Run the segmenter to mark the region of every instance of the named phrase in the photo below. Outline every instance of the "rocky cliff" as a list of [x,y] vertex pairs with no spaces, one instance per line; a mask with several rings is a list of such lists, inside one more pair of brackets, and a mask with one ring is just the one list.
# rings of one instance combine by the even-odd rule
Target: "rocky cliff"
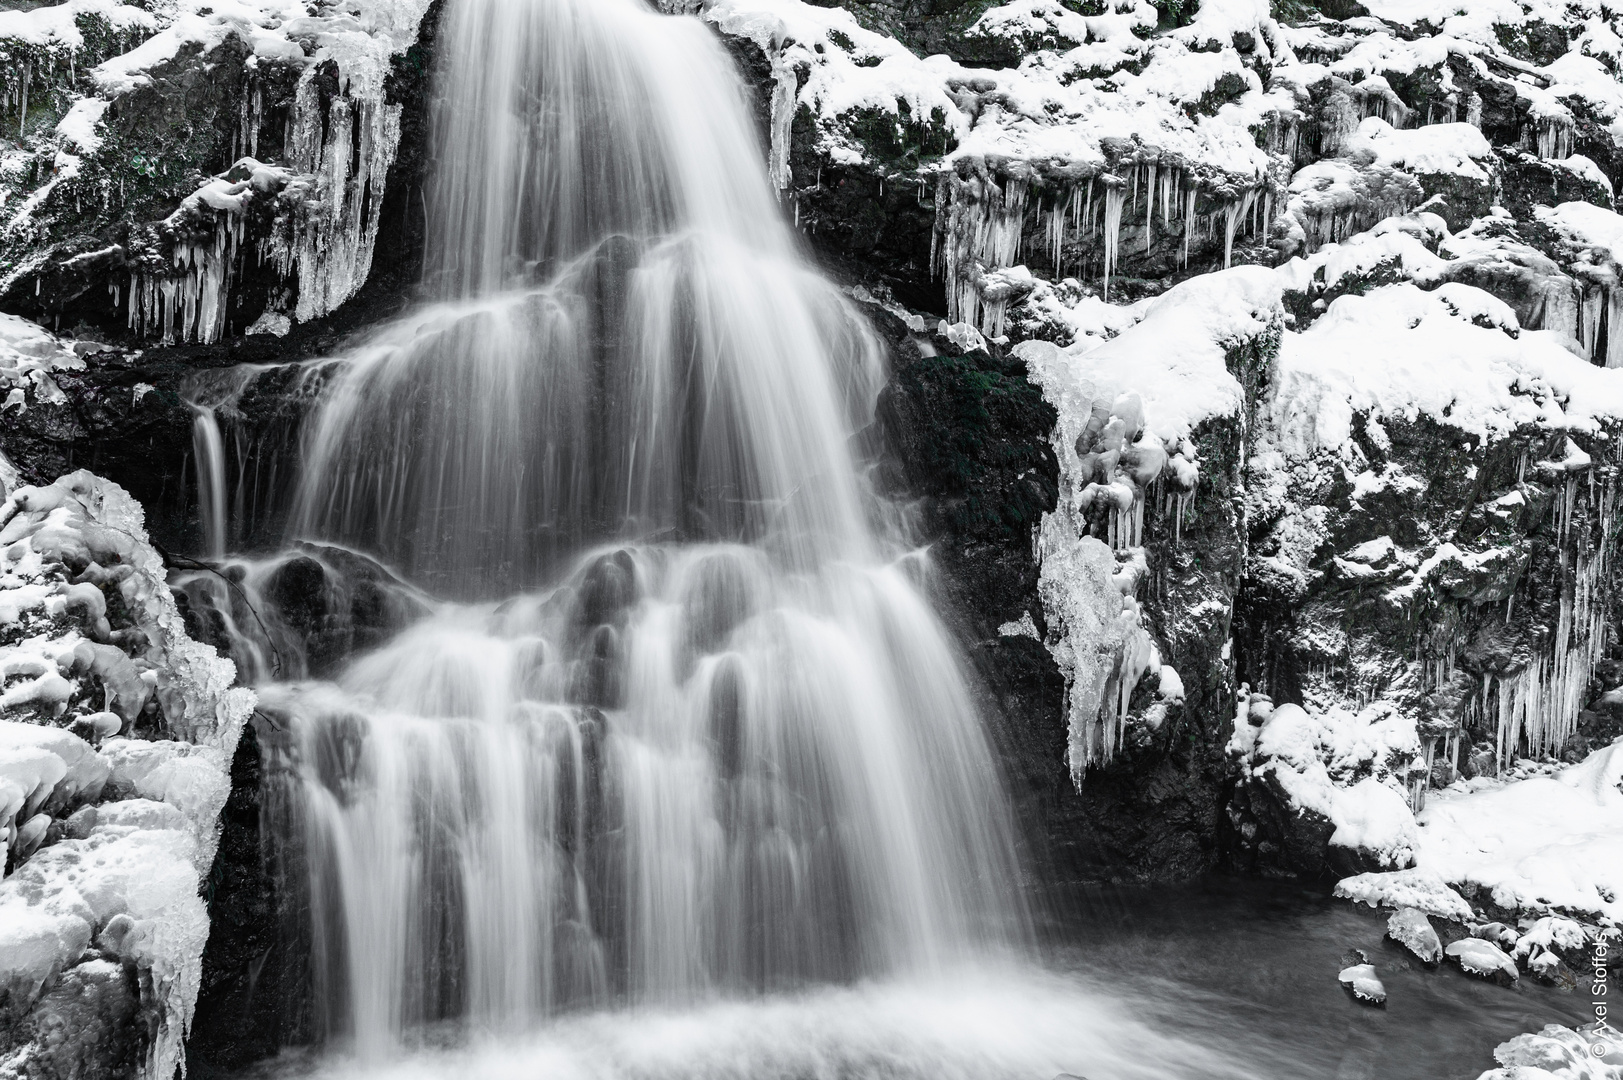
[[[808,247],[865,309],[891,345],[892,377],[875,410],[875,479],[929,551],[932,587],[961,630],[1041,880],[1180,878],[1219,868],[1342,881],[1346,894],[1467,921],[1557,911],[1593,922],[1623,917],[1623,851],[1604,835],[1619,809],[1612,741],[1623,735],[1618,489],[1623,461],[1623,227],[1612,194],[1623,177],[1623,46],[1616,13],[1600,4],[1512,0],[1455,5],[1234,0],[659,0],[714,27],[751,84],[769,173]],[[0,13],[0,307],[17,316],[0,351],[0,445],[20,481],[44,483],[86,466],[130,489],[179,585],[205,544],[204,454],[228,477],[233,550],[276,539],[301,421],[324,376],[290,362],[340,353],[358,331],[409,301],[421,256],[427,83],[436,9],[412,0],[313,5],[69,2]],[[218,877],[230,881],[204,980],[250,1000],[265,969],[266,880],[258,876],[259,771],[240,758]],[[351,571],[316,551],[281,578],[289,655],[340,653],[390,621],[376,568],[331,611],[322,606]],[[251,1035],[215,1023],[221,1064],[263,1053],[287,1019],[257,1012]],[[1554,883],[1533,870],[1546,848],[1597,835],[1584,872]],[[1505,859],[1481,860],[1468,841],[1486,820],[1504,821]],[[197,636],[246,611],[197,610],[195,589],[186,603]]]

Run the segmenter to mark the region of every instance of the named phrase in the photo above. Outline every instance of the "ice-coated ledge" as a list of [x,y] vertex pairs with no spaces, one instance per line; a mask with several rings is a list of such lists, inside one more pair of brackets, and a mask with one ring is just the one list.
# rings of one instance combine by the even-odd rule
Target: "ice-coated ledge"
[[[237,178],[229,173],[207,182],[166,220],[154,223],[161,252],[133,250],[109,262],[130,264],[128,278],[110,281],[133,329],[172,341],[213,342],[225,333],[227,297],[244,256],[254,248],[298,294],[282,315],[304,322],[334,310],[357,291],[369,276],[387,176],[399,144],[401,105],[387,103],[385,88],[391,57],[413,45],[430,0],[322,0],[314,5],[288,0],[183,0],[154,14],[90,0],[75,0],[74,15],[109,21],[126,51],[101,59],[59,7],[12,14],[0,24],[0,45],[9,33],[36,51],[46,48],[53,71],[91,62],[88,96],[76,92],[85,83],[69,78],[55,96],[73,98],[43,150],[55,145],[55,160],[42,184],[30,190],[8,190],[27,169],[0,167],[0,240],[22,243],[31,236],[52,192],[63,185],[76,201],[123,199],[123,188],[104,179],[80,181],[89,162],[104,152],[107,119],[120,101],[152,85],[157,71],[194,53],[212,66],[227,47],[248,53],[234,144],[247,162],[259,151],[259,129],[270,72],[295,72],[279,184],[254,189],[273,225],[267,235],[244,235],[244,204],[218,205],[208,195]],[[46,77],[32,65],[15,72],[0,71],[0,84],[26,89]],[[43,268],[36,258],[17,261],[0,286]],[[122,164],[104,160],[97,174],[115,175]]]

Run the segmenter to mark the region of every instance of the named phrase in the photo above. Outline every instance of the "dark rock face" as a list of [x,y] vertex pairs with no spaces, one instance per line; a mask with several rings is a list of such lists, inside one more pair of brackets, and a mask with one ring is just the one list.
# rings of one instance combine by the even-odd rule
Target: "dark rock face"
[[907,337],[899,322],[881,319],[896,347],[896,375],[880,397],[877,419],[886,453],[881,482],[895,497],[915,499],[918,532],[931,539],[929,585],[955,626],[979,679],[983,711],[994,721],[1010,790],[1039,864],[1065,862],[1069,853],[1049,850],[1049,822],[1068,811],[1079,812],[1064,761],[1063,681],[1042,643],[1030,637],[1000,635],[999,627],[1028,615],[1041,626],[1042,608],[1037,595],[1038,566],[1028,538],[1043,512],[1053,509],[1059,468],[1046,439],[1055,422],[1054,411],[1026,379],[1022,363],[980,352],[965,356],[939,355],[929,342]]
[[[930,542],[931,585],[974,666],[1027,842],[1030,867],[1042,881],[1171,879],[1196,875],[1216,865],[1226,717],[1232,712],[1233,689],[1219,656],[1229,635],[1225,619],[1179,622],[1169,613],[1196,609],[1211,598],[1227,611],[1238,579],[1242,541],[1233,497],[1238,478],[1238,442],[1233,425],[1199,433],[1200,452],[1210,478],[1196,494],[1188,522],[1175,537],[1170,515],[1145,527],[1157,576],[1145,590],[1158,644],[1169,663],[1188,673],[1185,706],[1154,732],[1129,745],[1111,766],[1091,771],[1078,792],[1066,761],[1067,728],[1063,679],[1040,639],[998,630],[1029,615],[1039,636],[1046,633],[1031,535],[1038,519],[1055,505],[1058,466],[1048,442],[1056,418],[1018,361],[980,352],[964,356],[934,354],[934,346],[880,319],[897,347],[895,376],[881,397],[878,416],[885,449],[884,486],[897,497],[916,499],[918,533]],[[1136,709],[1147,704],[1147,686],[1134,696]]]
[[205,893],[212,927],[203,958],[202,984],[187,1050],[187,1073],[204,1079],[229,1074],[294,1042],[303,1035],[303,1000],[283,930],[285,898],[279,896],[263,838],[268,822],[266,802],[273,792],[265,783],[265,767],[258,730],[270,722],[257,716],[244,730],[231,766],[232,791],[222,815],[222,835]]
[[[424,228],[423,190],[431,157],[428,110],[433,47],[442,2],[436,0],[422,24],[417,44],[394,59],[385,87],[388,103],[402,106],[400,147],[384,195],[371,275],[356,295],[330,316],[295,326],[284,339],[239,333],[261,311],[269,279],[254,272],[253,259],[244,259],[233,319],[237,332],[213,345],[152,346],[129,333],[123,307],[112,307],[105,292],[107,268],[70,263],[82,280],[47,280],[0,299],[0,307],[72,333],[86,348],[87,370],[53,375],[68,400],[59,404],[32,401],[24,412],[8,412],[4,451],[28,483],[46,483],[76,468],[88,468],[128,489],[146,509],[148,526],[159,548],[178,552],[197,551],[200,543],[196,485],[191,455],[193,413],[184,396],[200,372],[246,365],[284,366],[259,377],[240,399],[235,415],[259,471],[281,487],[261,493],[260,510],[281,505],[296,462],[298,425],[318,388],[292,366],[298,361],[337,354],[352,339],[403,309],[414,297],[423,262]],[[181,88],[160,80],[120,106],[131,111],[150,94],[162,116],[139,121],[163,128],[163,136],[119,117],[111,126],[136,147],[165,147],[175,131],[207,132],[207,169],[228,166],[232,143],[203,121],[236,101],[198,103],[184,90],[202,77],[194,57]],[[146,209],[123,207],[119,222],[139,221],[174,203],[196,186],[196,175],[169,171],[169,187],[152,189]],[[260,155],[274,160],[287,106],[285,101],[266,114]],[[243,549],[277,543],[283,522],[273,517],[251,523],[250,535],[239,537]],[[128,242],[126,234],[98,233],[83,243]],[[232,87],[227,70],[202,81],[203,87]],[[69,274],[69,262],[54,261],[48,274]],[[185,123],[166,116],[172,109],[187,109]]]

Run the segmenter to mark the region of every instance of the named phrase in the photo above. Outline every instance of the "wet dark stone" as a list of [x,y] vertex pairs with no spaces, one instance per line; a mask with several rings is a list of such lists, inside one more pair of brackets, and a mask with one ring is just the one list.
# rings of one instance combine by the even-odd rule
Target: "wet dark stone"
[[582,627],[617,625],[623,624],[625,611],[636,599],[636,567],[631,554],[623,549],[595,559],[586,570],[580,583],[577,601],[576,624]]
[[288,963],[290,944],[283,939],[281,905],[267,850],[262,849],[266,790],[257,725],[266,722],[257,720],[246,726],[231,766],[232,789],[222,815],[222,831],[215,861],[206,880],[204,896],[210,915],[210,935],[204,952],[201,988],[187,1052],[188,1075],[203,1080],[228,1074],[301,1038],[301,992]]
[[737,777],[742,770],[744,747],[744,679],[740,663],[735,657],[723,657],[713,675],[710,687],[710,733],[716,748],[716,766],[721,777],[729,780]]

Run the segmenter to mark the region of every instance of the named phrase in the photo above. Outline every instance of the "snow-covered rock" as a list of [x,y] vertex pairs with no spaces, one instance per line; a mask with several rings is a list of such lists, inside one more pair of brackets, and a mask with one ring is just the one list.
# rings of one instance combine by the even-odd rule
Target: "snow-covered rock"
[[1581,763],[1551,775],[1508,781],[1486,777],[1460,782],[1432,795],[1420,817],[1418,864],[1450,881],[1483,890],[1500,909],[1546,913],[1552,909],[1593,919],[1623,920],[1623,745],[1622,741],[1595,751]]
[[1516,981],[1520,976],[1515,962],[1493,943],[1477,938],[1463,938],[1446,946],[1445,954],[1467,973],[1482,978],[1507,984]]
[[1417,958],[1429,965],[1437,965],[1443,958],[1443,946],[1426,913],[1415,908],[1401,908],[1388,919],[1387,936],[1402,946]]
[[1471,906],[1438,875],[1422,868],[1414,867],[1405,870],[1385,872],[1370,872],[1345,878],[1338,882],[1335,888],[1335,896],[1376,907],[1412,908],[1432,917],[1463,923],[1473,916]]
[[1354,999],[1362,1003],[1377,1007],[1385,1007],[1387,996],[1384,985],[1377,976],[1373,965],[1366,963],[1347,967],[1340,971],[1338,979],[1341,984]]
[[1407,781],[1421,750],[1412,722],[1399,714],[1374,708],[1356,715],[1340,710],[1313,713],[1290,703],[1253,711],[1236,720],[1230,751],[1249,790],[1249,807],[1254,814],[1274,817],[1276,830],[1303,869],[1325,865],[1341,873],[1411,867],[1417,842],[1415,822],[1407,798]]
[[1602,1029],[1594,1024],[1575,1030],[1551,1023],[1538,1032],[1520,1035],[1497,1047],[1493,1055],[1502,1067],[1484,1072],[1477,1080],[1623,1080],[1623,1046],[1619,1045],[1615,1029]]
[[[62,1054],[122,1054],[114,1045],[146,1045],[142,1074],[157,1080],[174,1074],[195,1002],[209,921],[198,891],[213,862],[219,814],[230,788],[229,763],[254,697],[233,685],[233,665],[187,637],[156,553],[147,541],[140,509],[121,488],[81,471],[46,487],[18,487],[0,507],[0,829],[7,846],[7,874],[0,882],[0,986],[8,1019],[3,1068],[21,1075],[65,1067]],[[97,1020],[65,1047],[55,1030],[83,1022],[86,1008]],[[139,1000],[120,987],[141,986]],[[136,980],[106,976],[126,969]]]

